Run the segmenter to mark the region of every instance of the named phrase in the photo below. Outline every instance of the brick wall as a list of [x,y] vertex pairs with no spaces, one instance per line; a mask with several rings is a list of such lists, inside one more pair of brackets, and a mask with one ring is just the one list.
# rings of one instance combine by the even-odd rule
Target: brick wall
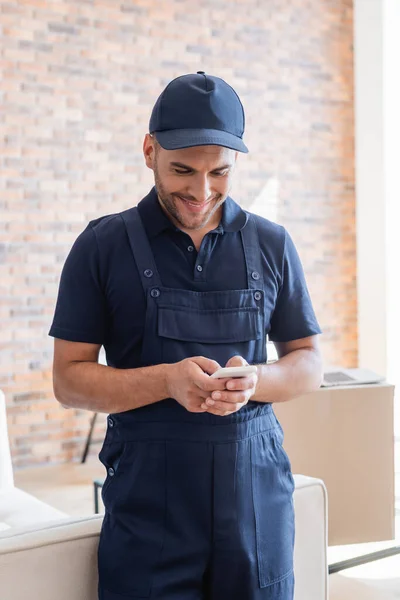
[[[0,386],[6,393],[14,466],[77,459],[82,451],[90,415],[80,411],[64,411],[53,399],[51,377],[53,341],[46,336],[52,318],[61,267],[74,239],[90,219],[134,205],[152,185],[151,172],[145,169],[140,149],[153,102],[169,80],[180,74],[202,70],[223,77],[239,91],[247,113],[247,141],[252,153],[241,160],[233,196],[245,207],[253,207],[288,227],[301,253],[317,312],[325,332],[323,346],[326,360],[355,365],[357,356],[353,106],[352,0],[322,1],[201,0],[136,1],[94,0],[1,0],[0,5],[0,134],[0,283],[1,289]],[[96,437],[101,437],[105,419],[101,418]]]

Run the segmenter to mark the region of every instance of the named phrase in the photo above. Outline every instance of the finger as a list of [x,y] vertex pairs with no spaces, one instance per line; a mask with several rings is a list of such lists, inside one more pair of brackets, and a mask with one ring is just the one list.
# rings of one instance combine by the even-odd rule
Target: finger
[[196,385],[201,389],[210,393],[216,390],[221,391],[226,389],[226,384],[228,380],[227,378],[222,379],[212,378],[205,374],[204,375],[197,377],[195,381]]
[[201,404],[201,408],[207,410],[208,410],[211,408],[213,408],[216,403],[212,398],[208,396],[208,397],[203,400]]
[[212,392],[211,397],[213,401],[222,402],[235,404],[247,402],[249,394],[249,391],[228,392],[226,391],[224,392],[219,391],[215,392]]
[[228,412],[224,411],[223,412],[219,411],[216,411],[210,410],[206,412],[208,412],[217,416],[225,417],[233,413]]
[[240,390],[245,390],[250,389],[256,386],[258,379],[257,375],[253,374],[252,375],[245,377],[230,379],[226,382],[226,389],[231,391]]
[[196,356],[198,357],[191,357],[190,360],[200,367],[202,371],[210,375],[217,371],[220,367],[221,368],[218,362],[208,358],[200,356]]
[[207,399],[210,395],[209,391],[203,390],[197,386],[192,390],[193,397],[194,397],[201,402]]
[[224,417],[235,413],[238,410],[231,411],[221,410],[209,407],[207,411],[210,415],[211,414],[218,416]]
[[214,379],[209,376],[221,368],[218,362],[204,357],[198,356],[190,359],[195,365],[193,380],[194,384],[199,388],[208,392],[215,390],[224,390],[227,378],[221,379]]
[[203,405],[199,406],[188,406],[188,410],[191,412],[196,413],[203,413],[208,411],[207,407],[203,407]]
[[[201,408],[207,410],[207,411],[214,410],[218,410],[215,408],[217,403],[210,397],[208,397],[201,403]],[[224,403],[221,410],[221,406],[219,409],[218,408],[219,412],[224,412],[229,411]],[[234,405],[235,408],[232,410],[236,410],[236,405]]]
[[239,405],[234,403],[216,402],[210,399],[206,399],[208,400],[202,404],[202,408],[206,407],[208,411],[214,411],[227,412],[232,413],[238,411],[244,404]]
[[226,367],[243,366],[248,365],[248,362],[242,357],[238,355],[234,355],[236,356],[231,357],[226,364]]
[[[219,416],[227,416],[228,414],[232,414],[237,411],[237,409],[229,411],[230,410],[222,409],[218,409],[213,406],[209,406],[205,405],[204,406],[206,406],[206,412]],[[202,409],[203,407],[203,405],[202,404]]]

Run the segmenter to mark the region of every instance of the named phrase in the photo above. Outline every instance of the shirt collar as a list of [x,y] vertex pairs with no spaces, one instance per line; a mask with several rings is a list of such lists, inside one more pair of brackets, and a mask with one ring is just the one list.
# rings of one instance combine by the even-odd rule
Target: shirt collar
[[[150,239],[155,237],[159,234],[168,229],[175,231],[180,231],[166,215],[160,205],[155,187],[153,187],[149,194],[139,202],[138,209],[148,236]],[[223,212],[221,221],[215,231],[219,233],[230,232],[238,232],[246,225],[248,218],[247,214],[229,195],[223,205]]]
[[221,225],[224,232],[237,232],[243,229],[247,222],[248,218],[248,215],[229,195],[223,205],[223,212],[220,227]]
[[177,229],[164,212],[159,203],[157,192],[155,187],[153,187],[149,194],[139,202],[138,207],[139,213],[146,231],[147,235],[150,239],[155,237],[159,234],[168,229],[177,230]]

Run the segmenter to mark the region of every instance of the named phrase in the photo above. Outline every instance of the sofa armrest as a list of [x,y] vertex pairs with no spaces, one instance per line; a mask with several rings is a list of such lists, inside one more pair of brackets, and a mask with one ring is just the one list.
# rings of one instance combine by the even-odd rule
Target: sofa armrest
[[327,550],[328,538],[327,524],[328,520],[327,515],[328,508],[327,491],[322,480],[297,474],[294,477],[296,487],[294,493],[295,525],[296,529],[295,538],[294,564],[295,576],[295,600],[328,600],[328,569]]
[[44,600],[97,600],[97,551],[99,534],[103,517],[99,514],[92,517],[77,519],[69,518],[47,524],[39,528],[13,528],[0,534],[0,586],[8,600],[25,600],[29,598]]

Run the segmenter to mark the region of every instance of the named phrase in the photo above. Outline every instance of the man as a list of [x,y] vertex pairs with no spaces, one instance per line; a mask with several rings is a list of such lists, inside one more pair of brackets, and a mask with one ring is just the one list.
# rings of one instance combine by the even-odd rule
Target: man
[[[144,145],[145,164],[154,172],[155,186],[137,207],[92,221],[75,242],[63,268],[55,317],[49,334],[55,337],[54,388],[57,399],[65,406],[109,413],[107,433],[100,457],[108,472],[102,492],[106,511],[99,546],[99,600],[155,599],[175,600],[292,600],[294,587],[293,564],[294,522],[292,494],[294,485],[288,458],[282,447],[283,432],[273,412],[272,402],[286,401],[321,385],[321,362],[317,341],[320,331],[308,293],[301,264],[291,239],[283,227],[244,211],[228,196],[238,153],[248,151],[243,141],[244,117],[241,101],[225,81],[202,72],[174,79],[164,90],[154,107]],[[219,367],[249,364],[258,365],[257,374],[236,379],[215,379],[210,377]],[[279,360],[267,366],[266,335],[276,344]],[[97,364],[101,344],[105,346],[108,367]]]

